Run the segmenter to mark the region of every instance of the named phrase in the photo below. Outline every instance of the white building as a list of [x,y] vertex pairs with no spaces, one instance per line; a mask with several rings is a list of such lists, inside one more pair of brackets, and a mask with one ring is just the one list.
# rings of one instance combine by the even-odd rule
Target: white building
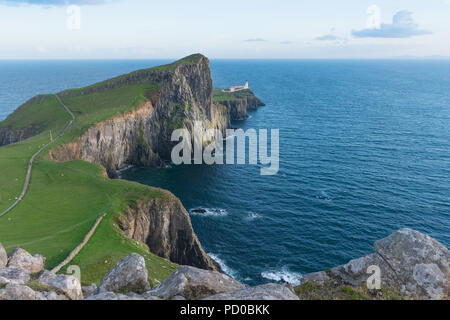
[[[244,85],[238,86],[230,86],[228,90],[230,92],[233,92],[242,90],[249,89],[249,85],[247,80]],[[227,91],[227,90],[223,90],[226,91]]]

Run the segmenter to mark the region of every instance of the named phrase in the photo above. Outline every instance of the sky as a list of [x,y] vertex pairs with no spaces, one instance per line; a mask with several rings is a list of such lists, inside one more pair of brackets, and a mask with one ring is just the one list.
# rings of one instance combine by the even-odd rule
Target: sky
[[145,0],[0,0],[0,59],[173,59],[199,52],[213,59],[253,58],[258,59],[309,58],[365,58],[426,57],[450,56],[450,0],[341,0],[313,0],[309,1],[293,0],[230,0],[226,1],[206,0],[167,0],[163,1]]

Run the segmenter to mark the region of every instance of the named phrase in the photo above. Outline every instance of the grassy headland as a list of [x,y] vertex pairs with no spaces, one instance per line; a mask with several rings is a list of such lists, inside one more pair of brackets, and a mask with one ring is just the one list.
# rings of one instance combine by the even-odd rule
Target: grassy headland
[[[30,252],[43,254],[47,258],[46,268],[50,269],[62,261],[83,239],[98,217],[103,213],[107,214],[88,243],[70,264],[80,265],[82,272],[82,281],[85,285],[97,281],[120,259],[132,252],[137,252],[145,257],[149,271],[149,281],[154,284],[164,279],[176,269],[176,265],[151,253],[145,245],[126,238],[116,225],[117,217],[128,207],[140,199],[164,197],[166,192],[136,183],[122,180],[112,180],[105,177],[103,168],[98,165],[79,160],[67,162],[55,162],[44,160],[48,148],[34,164],[29,189],[25,197],[11,212],[0,218],[0,240],[8,251],[18,247],[24,248]],[[24,105],[2,122],[0,126],[20,130],[31,125],[36,127],[40,134],[19,142],[0,148],[0,210],[7,208],[15,199],[22,189],[29,159],[33,153],[50,140],[50,130],[54,138],[61,132],[70,119],[70,115],[66,112],[53,95],[47,95]],[[76,117],[74,124],[55,145],[73,140],[81,135],[97,123],[136,108],[150,96],[162,88],[158,83],[147,82],[138,84],[129,84],[101,91],[93,91],[87,94],[76,92],[85,89],[76,89],[61,94],[61,98]]]

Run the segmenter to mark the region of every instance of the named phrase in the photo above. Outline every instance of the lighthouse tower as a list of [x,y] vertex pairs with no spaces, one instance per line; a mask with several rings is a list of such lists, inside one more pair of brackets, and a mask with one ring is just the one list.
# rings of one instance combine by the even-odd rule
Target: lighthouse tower
[[244,87],[244,89],[248,89],[249,88],[249,84],[248,81],[246,81]]

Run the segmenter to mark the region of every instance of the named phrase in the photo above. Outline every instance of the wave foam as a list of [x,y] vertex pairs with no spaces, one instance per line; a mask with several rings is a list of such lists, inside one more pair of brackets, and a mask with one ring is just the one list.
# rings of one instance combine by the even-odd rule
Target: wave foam
[[248,214],[245,219],[247,221],[253,221],[259,219],[261,219],[263,216],[257,213],[253,212],[253,213]]
[[324,200],[327,202],[331,202],[333,200],[331,196],[328,195],[325,191],[321,191],[320,194],[315,196],[317,199]]
[[193,208],[189,210],[189,213],[192,215],[207,216],[211,216],[220,217],[228,215],[228,213],[225,209],[215,208],[204,208],[200,207],[198,208]]
[[225,264],[225,262],[216,254],[212,253],[208,253],[208,254],[220,267],[224,272],[233,278],[236,279],[236,272]]
[[288,283],[296,286],[300,284],[300,280],[302,279],[302,275],[300,273],[292,272],[291,272],[286,269],[282,269],[281,271],[266,271],[261,273],[261,276],[266,279],[274,281]]

